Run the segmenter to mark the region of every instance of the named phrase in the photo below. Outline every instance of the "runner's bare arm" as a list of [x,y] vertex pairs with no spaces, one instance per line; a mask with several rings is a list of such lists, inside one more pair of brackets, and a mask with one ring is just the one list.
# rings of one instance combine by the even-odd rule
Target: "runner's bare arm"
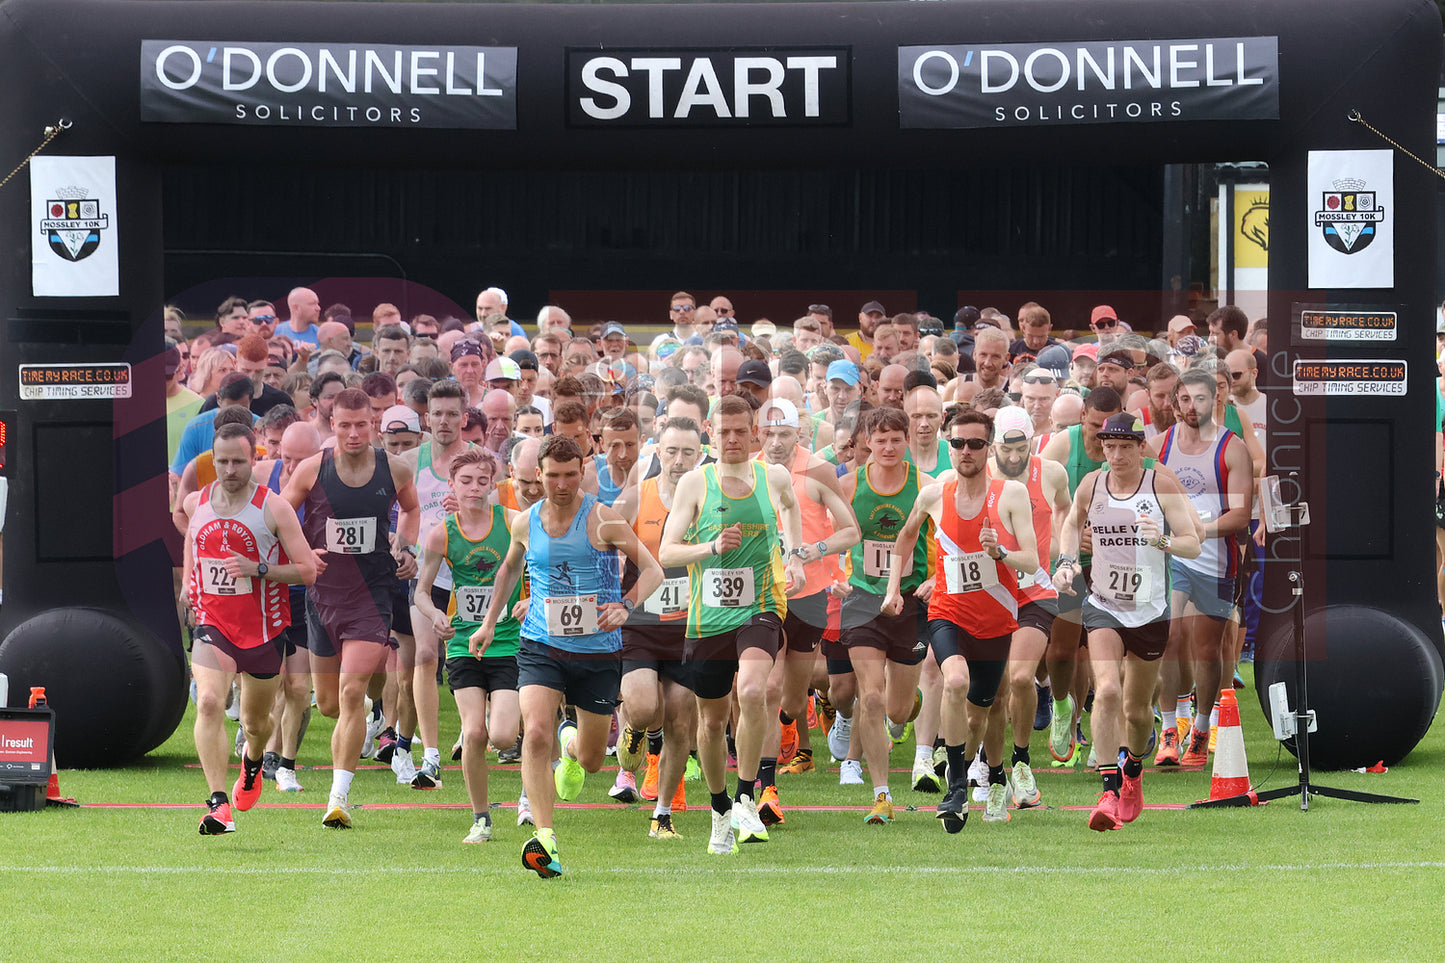
[[674,497],[674,504],[665,524],[659,547],[659,563],[665,567],[683,567],[715,554],[713,542],[693,545],[684,542],[684,536],[698,514],[704,482],[701,470],[696,469],[684,475],[679,481]]
[[1066,463],[1070,454],[1070,436],[1068,430],[1052,433],[1048,443],[1040,453],[1041,457],[1062,465]]
[[307,496],[317,480],[322,455],[318,453],[302,462],[296,467],[282,492],[282,496],[295,510],[299,510],[304,504]]
[[889,567],[888,581],[884,597],[884,610],[897,615],[902,608],[901,589],[902,578],[911,571],[913,554],[917,539],[927,519],[937,508],[941,500],[942,484],[934,481],[922,489],[894,544]]
[[1254,472],[1248,447],[1239,439],[1231,439],[1224,452],[1228,476],[1226,499],[1227,509],[1218,517],[1203,524],[1202,538],[1220,537],[1245,531],[1249,526],[1254,488]]
[[1060,563],[1054,574],[1054,585],[1057,591],[1070,595],[1077,594],[1072,586],[1073,579],[1079,570],[1077,559],[1080,549],[1081,533],[1085,516],[1092,498],[1097,480],[1101,477],[1101,472],[1095,470],[1084,477],[1077,488],[1072,506],[1068,512],[1060,536],[1058,554]]
[[270,565],[265,577],[269,580],[294,585],[309,585],[315,583],[317,568],[315,556],[306,540],[296,513],[286,501],[275,493],[268,493],[264,503],[264,513],[267,523],[276,534],[290,562],[284,565]]
[[423,543],[423,553],[419,563],[416,588],[412,604],[426,621],[430,622],[439,635],[451,632],[450,620],[437,609],[431,598],[432,589],[446,551],[447,535],[445,522],[433,526],[427,534]]
[[[808,479],[808,494],[828,511],[833,521],[834,528],[824,541],[827,546],[827,554],[834,554],[846,551],[861,541],[861,533],[850,503],[843,498],[833,476],[833,486]],[[808,561],[813,561],[820,557],[815,546],[805,546],[809,551]]]
[[1027,489],[1021,482],[1007,481],[1004,486],[1000,506],[1001,521],[1005,527],[1017,540],[1019,549],[1007,552],[1004,563],[1021,572],[1032,574],[1039,566],[1036,537],[1033,526],[1032,509]]
[[523,570],[528,538],[529,514],[518,512],[511,522],[510,532],[511,540],[507,554],[495,573],[493,596],[481,625],[471,637],[469,643],[472,654],[479,656],[485,652],[493,637],[497,623],[505,614],[505,610]]
[[[663,582],[662,568],[646,547],[640,541],[631,525],[619,514],[607,506],[599,505],[595,509],[597,517],[598,533],[604,542],[621,551],[639,569],[639,577],[627,597],[636,605],[641,605]],[[625,610],[621,620],[626,621]]]
[[1173,476],[1156,476],[1155,486],[1170,534],[1170,543],[1166,553],[1183,558],[1195,558],[1201,553],[1201,543],[1199,534],[1198,515],[1180,483]]
[[399,512],[397,523],[398,545],[409,547],[418,544],[420,532],[420,503],[411,470],[393,461],[391,465]]

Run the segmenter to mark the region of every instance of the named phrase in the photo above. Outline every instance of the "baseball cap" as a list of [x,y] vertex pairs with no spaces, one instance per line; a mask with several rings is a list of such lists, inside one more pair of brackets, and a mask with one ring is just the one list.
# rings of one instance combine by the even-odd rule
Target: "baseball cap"
[[752,326],[751,330],[754,337],[771,337],[775,335],[777,329],[775,324],[769,320],[763,319],[755,322]]
[[1208,348],[1208,342],[1203,338],[1197,335],[1186,335],[1178,340],[1174,345],[1173,352],[1187,358],[1191,358]]
[[174,375],[181,365],[181,355],[178,346],[170,342],[162,354],[165,376],[169,378]]
[[1167,332],[1171,334],[1176,333],[1188,332],[1192,334],[1196,331],[1196,326],[1192,320],[1184,315],[1177,315],[1170,319],[1167,325]]
[[496,357],[489,362],[485,371],[485,380],[490,380],[502,379],[515,381],[520,380],[520,367],[517,362],[508,357]]
[[614,322],[610,322],[604,327],[601,338],[606,339],[612,337],[619,337],[626,338],[627,336],[625,329],[620,323]]
[[1098,365],[1108,364],[1112,364],[1128,370],[1132,370],[1134,366],[1132,354],[1126,350],[1112,351],[1097,359]]
[[791,427],[795,428],[799,426],[799,415],[796,407],[790,400],[782,398],[774,398],[765,402],[760,410],[761,416],[759,427]]
[[857,385],[861,379],[858,367],[854,362],[843,359],[831,362],[827,370],[827,380],[842,380],[851,385]]
[[943,334],[943,323],[940,319],[930,316],[926,317],[920,317],[918,320],[920,336],[929,336],[927,335],[940,336]]
[[1101,320],[1107,319],[1109,320],[1118,321],[1118,315],[1111,306],[1101,304],[1093,308],[1090,322],[1091,326],[1095,325]]
[[677,339],[667,338],[660,341],[656,344],[654,349],[658,360],[664,360],[668,358],[683,346]]
[[716,322],[712,329],[714,333],[722,331],[729,332],[740,333],[737,323],[730,317],[724,317]]
[[739,366],[738,372],[735,381],[740,384],[745,383],[765,387],[771,385],[773,379],[769,365],[764,361],[756,359],[750,359]]
[[1084,359],[1096,364],[1098,359],[1098,344],[1090,342],[1077,346],[1074,350],[1072,356],[1072,360]]
[[973,330],[979,330],[990,327],[996,329],[1001,329],[1000,323],[994,317],[986,318],[981,317],[973,323]]
[[956,328],[967,329],[972,329],[974,325],[978,320],[980,316],[980,312],[977,307],[970,305],[966,305],[959,308],[954,315],[954,323]]
[[1133,439],[1142,443],[1145,439],[1144,426],[1135,414],[1122,412],[1108,418],[1097,434],[1099,438]]
[[452,361],[456,361],[465,356],[484,357],[484,351],[479,341],[469,338],[462,338],[453,345],[450,353]]
[[1008,437],[1012,433],[1021,432],[1025,441],[1033,438],[1033,427],[1031,419],[1023,408],[1016,406],[1007,406],[999,409],[994,419],[995,439],[1002,441],[1017,441]]
[[877,313],[886,315],[887,313],[885,309],[880,302],[874,300],[864,304],[860,310],[861,313],[866,314]]
[[381,433],[386,434],[392,434],[406,432],[420,433],[421,428],[418,414],[408,406],[402,405],[393,405],[384,412],[381,421]]
[[1046,370],[1056,378],[1062,379],[1067,377],[1067,371],[1071,358],[1071,354],[1067,346],[1060,344],[1047,346],[1039,352],[1035,360],[1039,367]]

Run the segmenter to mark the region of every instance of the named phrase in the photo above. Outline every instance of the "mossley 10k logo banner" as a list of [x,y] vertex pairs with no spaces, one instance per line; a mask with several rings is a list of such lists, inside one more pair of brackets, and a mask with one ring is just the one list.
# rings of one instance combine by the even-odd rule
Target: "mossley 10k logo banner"
[[29,164],[31,184],[32,291],[35,297],[106,297],[119,295],[118,248],[115,214],[116,197],[115,160],[114,156],[36,156]]
[[1386,288],[1394,286],[1394,237],[1393,154],[1389,149],[1353,151],[1309,151],[1307,196],[1310,221],[1308,226],[1309,286],[1315,289]]
[[901,127],[954,129],[1061,124],[1277,119],[1279,114],[1278,42],[1276,37],[906,46],[898,50],[899,115]]
[[516,129],[516,79],[517,51],[516,47],[400,46],[380,44],[274,43],[145,40],[142,44],[140,67],[141,119],[148,122],[361,127],[484,129]]

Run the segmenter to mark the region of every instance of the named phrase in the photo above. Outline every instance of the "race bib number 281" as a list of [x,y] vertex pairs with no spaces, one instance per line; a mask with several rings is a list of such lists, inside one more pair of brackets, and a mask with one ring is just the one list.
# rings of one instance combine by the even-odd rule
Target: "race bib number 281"
[[340,554],[356,555],[369,554],[374,551],[376,542],[376,519],[371,517],[348,519],[328,519],[326,523],[326,546],[328,551]]

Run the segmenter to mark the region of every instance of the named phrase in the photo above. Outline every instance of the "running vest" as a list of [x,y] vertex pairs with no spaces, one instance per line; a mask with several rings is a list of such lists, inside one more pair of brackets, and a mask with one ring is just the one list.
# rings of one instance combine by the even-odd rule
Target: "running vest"
[[547,533],[540,516],[545,500],[534,504],[527,512],[529,536],[525,561],[530,580],[530,602],[521,630],[522,636],[568,651],[579,653],[614,653],[621,648],[620,630],[598,630],[598,605],[621,601],[618,553],[612,549],[596,549],[588,535],[588,520],[599,499],[589,493],[582,493],[582,501],[567,532],[559,538]]
[[611,479],[611,471],[607,464],[605,455],[593,455],[594,465],[598,483],[598,493],[597,498],[605,505],[611,507],[620,495],[626,483],[625,476],[622,482],[614,484]]
[[[932,470],[924,471],[920,469],[921,474],[925,474],[931,478],[936,480],[944,473],[952,469],[951,460],[949,454],[950,449],[946,440],[940,437],[936,440],[937,454],[935,466]],[[915,464],[910,450],[905,453],[905,460],[911,464]]]
[[[291,600],[293,617],[293,625],[304,613],[304,603],[306,588],[304,584],[288,585],[289,595]],[[283,488],[280,477],[283,466],[281,461],[278,457],[273,465],[268,481],[267,486],[271,491],[279,495]],[[298,520],[304,518],[305,504],[298,513]]]
[[316,482],[307,494],[304,504],[303,531],[311,547],[327,549],[326,568],[307,591],[314,604],[332,609],[374,604],[370,592],[388,589],[396,575],[396,564],[391,554],[388,537],[390,509],[396,500],[396,491],[387,455],[383,449],[372,449],[375,467],[370,480],[355,489],[342,482],[336,470],[335,449],[323,449]]
[[[422,444],[418,450],[415,482],[420,506],[420,532],[424,535],[444,520],[446,514],[441,503],[450,490],[448,478],[437,475],[432,461],[433,443],[429,441]],[[452,586],[452,576],[448,562],[443,561],[438,570],[434,584],[438,589],[449,590]],[[462,450],[470,448],[471,444],[467,443]]]
[[941,498],[941,522],[936,532],[936,569],[938,573],[928,611],[929,619],[946,619],[978,639],[991,639],[1009,635],[1017,629],[1018,600],[1015,589],[1017,578],[1015,570],[1004,562],[992,559],[982,547],[979,537],[985,518],[1000,537],[1005,534],[997,509],[1005,481],[996,478],[989,482],[982,509],[972,518],[964,519],[957,512],[958,479],[954,478],[944,482]]
[[264,505],[268,489],[254,483],[247,503],[233,516],[220,516],[210,500],[214,482],[201,490],[198,505],[189,525],[189,535],[193,542],[193,563],[187,591],[198,625],[214,626],[239,649],[257,648],[279,635],[290,623],[289,597],[286,584],[258,577],[230,577],[222,564],[236,552],[250,560],[274,565],[288,563],[276,535],[265,524]]
[[1094,461],[1086,455],[1082,435],[1082,425],[1074,425],[1067,429],[1070,447],[1068,461],[1064,464],[1068,477],[1069,492],[1072,496],[1077,490],[1080,483],[1087,474],[1104,466],[1104,460]]
[[[1010,568],[1016,582],[1021,604],[1042,599],[1057,599],[1057,593],[1049,579],[1051,534],[1053,512],[1042,486],[1043,460],[1037,456],[1030,456],[1025,474],[1022,479],[1028,491],[1039,566],[1035,574],[1024,573]],[[1001,546],[1010,552],[1020,547],[1016,536],[999,528],[998,533]],[[1036,576],[1042,572],[1042,581]]]
[[[907,462],[907,474],[902,485],[895,493],[881,493],[873,487],[868,476],[867,463],[856,470],[856,482],[852,505],[861,533],[861,541],[849,549],[849,581],[853,586],[880,596],[886,592],[892,551],[898,536],[920,493],[919,472],[915,465]],[[926,537],[930,526],[926,522],[914,547],[912,570],[901,580],[900,589],[904,594],[913,591],[928,577],[929,561]]]
[[[835,530],[833,521],[827,509],[821,504],[810,499],[807,493],[808,470],[814,455],[799,445],[789,468],[795,497],[799,505],[801,514],[802,544],[810,547],[827,539]],[[837,552],[804,564],[805,583],[801,590],[793,593],[794,598],[810,596],[826,590],[838,579],[840,572]],[[757,458],[762,461],[761,453]]]
[[[1228,470],[1224,452],[1230,439],[1236,437],[1233,431],[1220,427],[1214,440],[1200,455],[1185,454],[1177,444],[1176,426],[1164,431],[1159,458],[1178,478],[1200,518],[1205,521],[1216,520],[1227,510]],[[1190,569],[1217,579],[1234,577],[1237,573],[1239,558],[1236,534],[1222,537],[1202,539],[1200,556],[1193,559],[1178,558],[1179,563]]]
[[[689,597],[688,573],[686,567],[672,567],[663,569],[664,580],[661,586],[649,597],[636,606],[628,620],[628,626],[670,623],[680,627],[687,616]],[[638,489],[638,509],[633,527],[639,541],[655,559],[659,556],[661,536],[671,510],[662,504],[659,489],[660,475],[643,480]],[[628,559],[623,581],[623,593],[630,592],[640,574],[637,567]]]
[[497,485],[496,489],[499,504],[514,511],[521,511],[520,505],[516,495],[515,484],[513,478],[507,478]]
[[690,596],[686,637],[701,638],[724,634],[743,626],[757,612],[775,613],[780,619],[786,615],[785,578],[779,543],[779,522],[767,481],[767,467],[751,460],[752,491],[738,499],[723,493],[715,464],[702,467],[705,490],[697,517],[690,526],[684,540],[692,544],[705,544],[717,538],[725,528],[741,524],[742,543],[738,548],[715,556],[708,556],[688,566]]
[[[485,535],[475,539],[462,531],[457,514],[446,515],[444,523],[447,537],[445,557],[453,572],[452,596],[448,611],[455,634],[447,643],[447,658],[470,657],[469,638],[480,627],[492,600],[495,575],[510,548],[510,533],[502,506],[491,506],[490,523]],[[517,653],[520,625],[510,612],[521,596],[519,579],[502,618],[498,620],[492,641],[485,653],[486,658],[512,656]]]
[[1108,490],[1111,473],[1101,473],[1097,478],[1087,517],[1091,532],[1093,551],[1089,601],[1096,607],[1109,613],[1125,626],[1136,627],[1167,618],[1169,606],[1169,558],[1161,548],[1149,546],[1139,534],[1138,516],[1142,514],[1152,517],[1162,535],[1170,533],[1155,489],[1155,472],[1145,468],[1137,489],[1126,496],[1115,496]]

